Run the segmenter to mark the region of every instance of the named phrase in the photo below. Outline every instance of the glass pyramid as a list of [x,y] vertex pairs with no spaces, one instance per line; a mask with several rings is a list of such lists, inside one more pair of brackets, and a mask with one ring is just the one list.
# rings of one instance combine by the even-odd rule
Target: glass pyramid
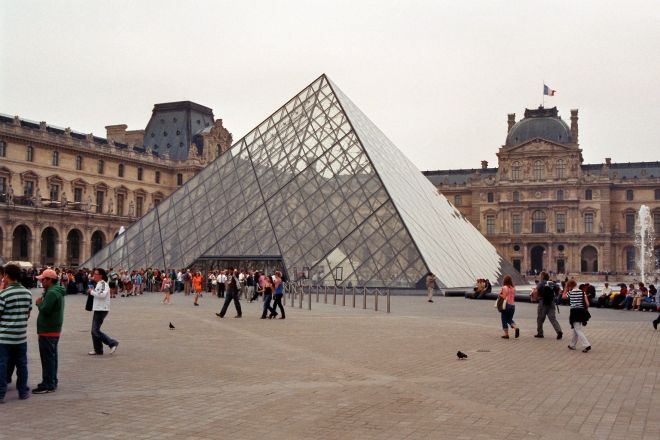
[[143,268],[182,268],[194,264],[197,259],[279,258],[290,273],[306,268],[312,281],[328,285],[416,288],[428,272],[433,272],[442,288],[472,286],[476,278],[497,279],[513,270],[497,253],[495,249],[446,199],[327,76],[322,75],[155,208],[133,224],[121,235],[85,263],[86,267]]

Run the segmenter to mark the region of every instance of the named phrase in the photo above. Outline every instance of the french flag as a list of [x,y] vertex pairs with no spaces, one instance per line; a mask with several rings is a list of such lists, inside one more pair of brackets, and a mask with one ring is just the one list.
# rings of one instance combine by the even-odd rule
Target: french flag
[[543,94],[549,96],[554,96],[556,92],[556,90],[551,89],[546,85],[544,83],[543,90]]

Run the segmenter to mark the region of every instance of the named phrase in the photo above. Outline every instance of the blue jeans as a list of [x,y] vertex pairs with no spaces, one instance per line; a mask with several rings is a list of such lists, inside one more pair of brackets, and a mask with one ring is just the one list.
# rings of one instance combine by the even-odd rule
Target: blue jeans
[[0,371],[3,375],[0,379],[0,400],[4,399],[7,388],[7,384],[6,377],[9,365],[15,364],[17,371],[17,380],[16,384],[19,397],[24,397],[28,395],[29,389],[27,385],[28,381],[27,354],[27,342],[20,344],[0,344]]
[[275,313],[275,309],[271,306],[272,294],[264,294],[264,301],[262,314],[262,318],[266,318],[269,311],[272,315],[273,314]]
[[57,371],[58,369],[58,355],[57,348],[59,340],[59,336],[42,336],[38,336],[39,347],[42,369],[42,382],[37,386],[55,391],[58,385]]
[[504,331],[508,330],[508,327],[516,324],[513,320],[513,316],[515,312],[515,305],[509,304],[507,302],[505,310],[501,312],[501,317],[502,327]]
[[93,318],[92,327],[91,332],[94,350],[96,353],[101,354],[103,353],[103,344],[107,344],[111,348],[119,343],[101,331],[101,327],[105,318],[107,317],[108,311],[94,311]]

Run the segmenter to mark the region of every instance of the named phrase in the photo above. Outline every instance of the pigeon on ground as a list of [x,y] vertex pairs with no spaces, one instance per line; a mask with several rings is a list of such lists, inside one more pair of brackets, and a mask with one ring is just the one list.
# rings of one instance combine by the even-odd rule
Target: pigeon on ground
[[169,326],[170,330],[174,330],[175,328],[175,327],[170,321]]
[[467,354],[463,353],[460,351],[457,352],[457,358],[458,356],[459,360],[465,359],[469,356]]

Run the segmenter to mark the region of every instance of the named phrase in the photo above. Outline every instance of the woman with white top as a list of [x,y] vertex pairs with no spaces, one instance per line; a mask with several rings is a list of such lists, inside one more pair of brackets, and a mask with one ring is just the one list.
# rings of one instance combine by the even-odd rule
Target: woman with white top
[[110,349],[111,354],[115,352],[119,343],[101,331],[101,326],[109,311],[110,299],[110,289],[107,280],[107,275],[105,270],[101,268],[96,268],[93,272],[93,278],[96,283],[95,288],[90,290],[90,295],[94,296],[93,303],[93,319],[91,332],[94,350],[87,353],[90,355],[103,355],[103,344],[108,345]]
[[578,340],[584,347],[582,351],[587,354],[591,349],[591,345],[582,329],[587,325],[587,321],[591,318],[588,311],[589,303],[587,296],[582,290],[576,288],[577,283],[572,278],[568,283],[567,288],[568,292],[567,294],[570,305],[569,322],[573,331],[572,339],[568,348],[575,351]]

